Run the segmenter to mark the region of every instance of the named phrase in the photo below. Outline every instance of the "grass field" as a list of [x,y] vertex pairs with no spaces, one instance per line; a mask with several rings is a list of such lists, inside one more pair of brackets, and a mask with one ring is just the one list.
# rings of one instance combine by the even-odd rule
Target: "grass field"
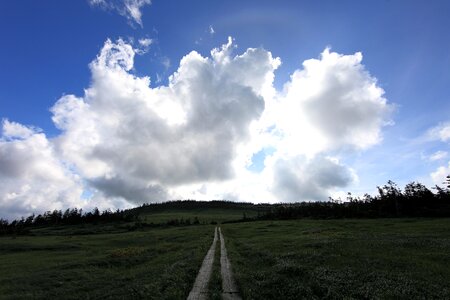
[[[450,299],[450,219],[369,219],[261,221],[221,224],[236,280],[244,299],[412,299]],[[134,227],[134,222],[40,227],[31,229],[30,235],[0,236],[0,299],[186,299],[205,255],[212,242],[215,226],[209,223],[239,220],[245,215],[251,217],[258,212],[245,209],[209,208],[144,210],[139,213],[140,222],[162,225]],[[209,287],[211,299],[221,299],[220,256],[220,244],[217,243],[216,258]],[[178,226],[166,226],[169,220],[199,218],[200,225]]]
[[245,212],[246,217],[255,217],[257,214],[257,212],[252,210],[228,209],[195,209],[193,210],[167,210],[155,212],[144,213],[140,215],[140,219],[144,222],[149,223],[163,223],[172,220],[177,219],[179,220],[184,219],[188,219],[192,221],[197,218],[200,223],[211,224],[211,222],[216,223],[222,223],[222,222],[238,220],[242,219]]
[[[138,209],[139,222],[161,226],[133,228],[136,222],[124,222],[40,227],[31,229],[29,235],[7,236],[0,236],[0,299],[130,299],[185,299],[188,295],[204,257],[212,241],[214,233],[214,223],[241,219],[243,215],[254,216],[257,212],[247,209],[231,208],[155,209],[146,207]],[[193,221],[197,218],[200,224],[187,226],[166,226],[169,220],[188,220]],[[220,295],[220,276],[216,285],[216,295]]]
[[199,223],[205,224],[218,223],[240,220],[245,217],[252,218],[256,217],[259,213],[263,213],[269,210],[271,206],[265,205],[254,205],[250,203],[239,203],[227,201],[214,201],[208,202],[186,201],[176,202],[160,204],[156,204],[148,206],[144,206],[131,210],[130,212],[137,214],[142,222],[156,224],[161,223],[165,223],[172,220],[188,220],[192,221],[197,219]]
[[209,225],[151,229],[142,231],[109,234],[65,235],[63,231],[56,235],[0,237],[0,298],[5,299],[118,299],[185,299],[188,294],[206,252],[212,240],[214,227]]
[[269,221],[222,225],[235,275],[244,299],[353,299],[450,299],[450,219],[375,219],[373,220],[317,220]]

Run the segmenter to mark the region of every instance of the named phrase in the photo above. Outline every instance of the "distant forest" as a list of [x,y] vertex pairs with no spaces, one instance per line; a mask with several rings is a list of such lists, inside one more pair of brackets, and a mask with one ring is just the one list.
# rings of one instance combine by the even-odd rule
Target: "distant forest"
[[263,219],[286,219],[309,218],[375,218],[398,217],[450,217],[450,176],[447,176],[446,187],[442,188],[436,185],[433,192],[424,185],[417,182],[412,182],[406,185],[403,191],[392,181],[388,181],[384,186],[378,187],[378,195],[374,196],[366,194],[362,197],[353,197],[351,193],[348,193],[346,200],[329,198],[328,202],[306,202],[290,204],[284,204],[274,205],[270,211],[258,218]]
[[[362,197],[353,197],[350,192],[344,200],[330,198],[326,201],[271,204],[257,204],[219,200],[209,201],[182,200],[160,203],[144,204],[133,209],[112,211],[108,210],[101,212],[96,208],[90,212],[85,212],[81,209],[73,208],[74,209],[48,211],[43,214],[33,215],[10,222],[0,218],[0,235],[15,233],[27,233],[29,228],[59,225],[94,224],[102,223],[119,222],[127,223],[131,222],[143,226],[138,216],[159,211],[209,209],[238,209],[244,211],[249,210],[257,212],[256,216],[248,217],[244,212],[241,219],[228,222],[244,222],[260,220],[279,220],[309,218],[319,218],[323,219],[342,218],[430,217],[450,217],[450,176],[447,176],[444,188],[435,185],[432,191],[422,184],[417,182],[410,182],[402,191],[393,181],[389,181],[384,186],[378,187],[378,195],[374,196],[366,194]],[[143,225],[176,226],[199,224],[199,220],[179,220],[175,219],[162,224],[145,224]]]

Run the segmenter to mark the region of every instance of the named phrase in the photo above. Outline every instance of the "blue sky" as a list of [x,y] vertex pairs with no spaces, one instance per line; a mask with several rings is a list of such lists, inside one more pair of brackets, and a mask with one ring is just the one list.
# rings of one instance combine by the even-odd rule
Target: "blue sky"
[[[216,187],[232,180],[239,181],[240,171],[214,172],[216,166],[193,166],[200,172],[194,181],[173,181],[162,179],[169,175],[158,172],[149,177],[118,178],[119,167],[100,174],[82,168],[90,159],[71,156],[62,140],[70,140],[71,130],[55,126],[53,106],[66,95],[75,95],[93,107],[96,102],[84,94],[84,89],[98,90],[94,73],[89,64],[99,56],[109,38],[114,45],[120,38],[136,50],[132,69],[125,71],[136,78],[150,77],[150,87],[168,87],[170,76],[179,69],[180,60],[193,50],[205,58],[211,56],[210,51],[227,43],[229,35],[233,38],[230,57],[244,54],[248,48],[261,48],[282,62],[271,71],[274,77],[272,86],[280,95],[286,92],[286,84],[296,70],[301,71],[304,60],[321,59],[321,53],[328,47],[331,52],[350,56],[360,51],[367,82],[376,81],[376,86],[384,90],[383,98],[387,100],[386,111],[380,107],[378,123],[379,140],[359,149],[356,140],[347,143],[329,142],[331,146],[299,158],[292,153],[281,156],[271,142],[249,146],[246,169],[255,174],[263,173],[265,159],[273,155],[272,176],[272,197],[296,198],[275,192],[283,187],[282,182],[298,182],[297,189],[306,183],[301,173],[312,169],[313,164],[324,166],[331,161],[350,172],[352,179],[327,182],[324,188],[337,195],[339,191],[370,192],[389,179],[404,184],[414,179],[432,185],[449,170],[448,149],[450,67],[450,3],[446,1],[170,1],[154,0],[137,7],[142,16],[139,21],[124,10],[126,4],[137,4],[138,0],[90,1],[42,1],[22,0],[0,2],[0,33],[3,41],[0,50],[0,118],[44,134],[58,165],[71,166],[60,171],[71,178],[75,176],[82,194],[98,195],[89,200],[84,195],[80,201],[63,202],[34,205],[26,198],[4,196],[21,193],[13,190],[33,185],[28,176],[20,177],[24,184],[4,190],[2,205],[13,214],[65,204],[119,206],[133,205],[142,201],[142,195],[135,199],[133,190],[146,191],[151,195],[213,197],[225,197],[258,202],[260,198],[251,200],[253,193],[241,192],[235,183],[221,190]],[[237,141],[223,155],[228,158],[225,169],[233,165],[241,143],[259,139],[243,134],[232,138]],[[4,147],[12,147],[14,141],[27,142],[28,137],[7,134],[4,127],[2,142]],[[278,172],[295,173],[295,179],[277,182]],[[151,45],[139,54],[139,39],[152,39]],[[123,184],[123,190],[114,192],[108,188],[115,179]],[[14,179],[10,173],[0,178],[5,184]],[[254,121],[262,118],[260,111],[248,117]],[[0,169],[8,164],[12,169],[11,162],[4,158],[0,163]],[[253,177],[245,185],[251,186],[259,180]],[[143,186],[128,184],[143,179]],[[314,198],[312,192],[305,194],[305,199]],[[265,115],[270,101],[265,100]],[[280,129],[287,137],[289,129]],[[210,133],[196,133],[196,138]],[[236,124],[249,127],[250,122]],[[114,165],[106,158],[102,163]],[[280,161],[291,161],[286,166]],[[137,153],[135,159],[143,159]],[[190,142],[201,143],[193,138]],[[334,185],[329,182],[343,182]]]

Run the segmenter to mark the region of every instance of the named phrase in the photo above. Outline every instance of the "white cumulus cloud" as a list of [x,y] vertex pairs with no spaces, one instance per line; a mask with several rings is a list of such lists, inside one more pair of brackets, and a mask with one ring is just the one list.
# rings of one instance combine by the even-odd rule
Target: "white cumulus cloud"
[[74,163],[77,171],[96,188],[108,195],[121,197],[134,202],[168,199],[167,188],[182,184],[229,179],[233,177],[234,171],[231,164],[236,153],[236,146],[249,138],[249,124],[259,118],[264,108],[264,101],[259,92],[267,72],[273,72],[273,58],[268,53],[257,62],[261,65],[267,65],[263,72],[247,70],[251,80],[243,80],[232,71],[259,53],[250,49],[240,57],[231,58],[228,53],[231,44],[213,51],[212,58],[206,58],[193,51],[183,58],[177,71],[170,77],[168,86],[151,88],[149,77],[139,78],[127,72],[132,68],[134,54],[131,47],[120,40],[116,43],[108,41],[95,61],[91,63],[92,84],[81,99],[71,95],[63,96],[52,109],[54,122],[63,132],[56,140],[57,146],[65,159]]
[[59,209],[76,206],[80,206],[82,190],[80,178],[69,171],[59,159],[52,144],[45,135],[34,128],[25,126],[5,119],[2,124],[2,134],[0,138],[0,206],[2,213],[1,217],[17,218],[33,211],[41,212],[46,210]]
[[389,117],[392,107],[383,96],[384,92],[377,84],[376,79],[369,74],[361,63],[363,54],[342,55],[326,49],[319,59],[311,59],[303,62],[303,68],[294,72],[290,81],[286,84],[273,112],[273,120],[276,127],[283,136],[283,147],[295,155],[299,153],[311,155],[327,150],[349,147],[357,149],[365,149],[381,141],[381,128],[388,123]]
[[[342,55],[326,49],[319,58],[305,61],[301,69],[294,72],[280,92],[273,85],[276,70],[282,61],[263,48],[251,48],[237,56],[232,53],[236,48],[230,37],[224,46],[212,50],[209,58],[192,51],[182,58],[176,71],[169,78],[168,85],[153,87],[149,77],[133,75],[134,57],[139,50],[120,39],[115,42],[107,40],[96,59],[89,64],[92,76],[90,85],[82,96],[68,95],[62,96],[51,109],[55,125],[61,130],[61,134],[50,140],[37,129],[6,121],[3,125],[3,136],[0,142],[1,205],[11,211],[15,208],[21,212],[70,206],[97,205],[102,207],[121,206],[180,198],[211,199],[225,198],[246,201],[280,201],[325,200],[330,193],[344,188],[356,179],[356,171],[342,163],[330,153],[342,149],[362,150],[381,141],[381,128],[388,123],[392,107],[383,96],[384,92],[362,64],[362,54]],[[264,149],[272,149],[260,162],[263,171],[255,172],[249,170],[254,155]],[[87,189],[95,195],[88,200],[80,196],[83,189]],[[45,169],[50,169],[45,180],[38,180]],[[39,172],[26,166],[41,165]],[[44,194],[43,186],[52,188]],[[33,151],[20,150],[32,147]]]

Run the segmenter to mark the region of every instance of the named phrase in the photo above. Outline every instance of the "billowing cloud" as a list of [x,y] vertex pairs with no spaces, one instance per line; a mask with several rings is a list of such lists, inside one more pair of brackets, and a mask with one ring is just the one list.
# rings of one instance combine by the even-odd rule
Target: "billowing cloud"
[[2,134],[0,138],[0,205],[3,217],[17,217],[22,216],[32,211],[42,211],[54,209],[63,209],[67,207],[80,206],[82,190],[80,178],[68,170],[64,164],[59,160],[52,144],[43,133],[32,127],[27,127],[17,123],[3,120],[2,125]]
[[[160,201],[168,199],[164,188],[184,184],[229,179],[233,177],[234,171],[231,164],[236,152],[236,146],[249,138],[249,124],[259,118],[264,108],[264,101],[259,92],[267,72],[272,72],[276,64],[270,54],[260,57],[259,51],[249,50],[241,56],[229,58],[231,42],[220,49],[213,50],[211,58],[206,58],[193,51],[182,59],[177,72],[170,77],[168,86],[151,88],[149,77],[139,78],[127,72],[132,68],[134,54],[130,46],[120,40],[116,43],[108,41],[95,61],[91,63],[92,85],[86,92],[83,98],[68,95],[61,98],[52,109],[54,123],[64,132],[54,141],[65,159],[72,162],[80,174],[107,195],[121,196],[131,201],[151,201],[156,187]],[[263,73],[259,70],[250,71],[248,80],[242,80],[242,76],[233,71],[252,60],[254,56],[258,56],[258,64],[266,66]]]
[[348,147],[359,149],[365,149],[379,142],[381,138],[380,129],[388,123],[389,117],[392,108],[383,96],[384,92],[377,84],[376,79],[369,74],[361,63],[363,54],[359,53],[352,55],[341,55],[326,49],[321,55],[320,59],[311,59],[303,62],[303,69],[295,71],[286,85],[273,112],[274,127],[284,136],[284,147],[295,155],[299,153],[313,155],[323,151]]
[[321,201],[326,200],[329,195],[329,191],[336,188],[341,188],[346,186],[353,181],[353,175],[350,169],[342,165],[337,161],[330,158],[322,157],[317,157],[311,160],[308,160],[302,157],[287,161],[283,160],[278,160],[275,165],[274,170],[274,192],[278,197],[280,201],[288,202],[303,201]]
[[134,22],[142,27],[143,26],[142,21],[142,8],[146,5],[150,5],[152,0],[89,0],[89,4],[92,6],[97,6],[103,9],[114,10],[118,12],[121,15],[127,18],[130,22]]
[[[35,207],[31,198],[39,199],[38,180],[34,181],[36,191],[26,192],[6,203],[30,211],[49,207],[80,206],[88,204],[119,206],[181,198],[210,199],[226,198],[244,201],[282,201],[325,200],[331,192],[345,187],[356,179],[355,172],[330,154],[344,148],[359,151],[381,141],[381,128],[388,123],[391,107],[383,96],[383,91],[361,63],[362,54],[342,55],[325,50],[319,58],[305,61],[302,69],[296,70],[280,92],[273,85],[276,70],[282,61],[263,48],[251,48],[239,55],[234,55],[235,47],[230,37],[228,42],[220,48],[213,49],[209,58],[193,51],[182,58],[175,73],[170,76],[168,85],[153,87],[149,77],[140,77],[133,74],[134,56],[139,50],[120,39],[115,42],[108,40],[90,67],[92,75],[91,83],[82,96],[68,95],[62,96],[51,109],[55,125],[61,130],[61,134],[50,140],[36,129],[5,121],[1,148],[19,144],[26,148],[40,140],[40,148],[28,153],[7,149],[4,153],[13,153],[7,161],[2,155],[0,165],[2,195],[18,194],[30,179],[21,177],[25,169],[21,155],[29,155],[31,161],[43,161],[45,168],[56,169],[55,176],[47,180],[55,183],[51,199],[69,199],[65,200],[35,200],[41,205]],[[272,149],[257,162],[252,157],[265,149]],[[253,163],[260,163],[260,172],[250,171],[249,166]],[[93,196],[79,198],[83,190],[88,190]],[[10,195],[1,199],[12,199]]]

